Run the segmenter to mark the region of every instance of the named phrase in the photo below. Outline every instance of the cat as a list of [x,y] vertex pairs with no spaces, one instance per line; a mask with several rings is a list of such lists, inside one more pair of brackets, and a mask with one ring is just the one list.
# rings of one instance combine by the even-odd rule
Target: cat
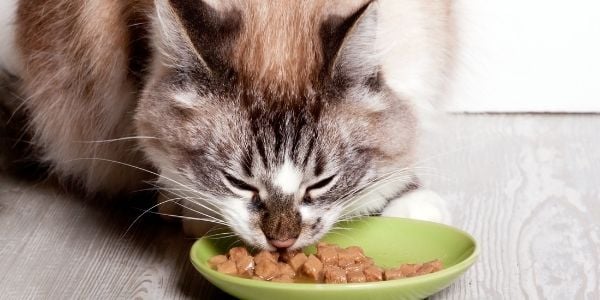
[[[195,231],[196,223],[206,232],[206,224],[226,225],[248,244],[265,249],[299,248],[317,241],[339,221],[365,215],[404,216],[438,220],[446,217],[437,205],[441,200],[433,193],[421,188],[413,167],[417,159],[416,148],[425,110],[440,98],[451,66],[455,40],[450,0],[309,1],[213,0],[11,0],[3,2],[0,56],[1,67],[19,96],[17,105],[2,104],[26,119],[28,125],[19,129],[29,136],[37,160],[47,165],[51,173],[66,183],[73,183],[90,194],[103,193],[108,196],[137,190],[148,180],[162,191],[157,204],[159,215],[183,217],[186,230]],[[414,209],[427,206],[424,216]]]

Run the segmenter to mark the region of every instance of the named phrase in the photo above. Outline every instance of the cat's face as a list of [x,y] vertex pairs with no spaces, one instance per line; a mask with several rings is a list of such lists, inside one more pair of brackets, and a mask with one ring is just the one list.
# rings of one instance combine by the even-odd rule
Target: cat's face
[[[177,1],[171,1],[171,7],[158,7],[162,27],[178,19],[177,26],[162,28],[177,47],[163,47],[161,61],[153,70],[152,79],[145,91],[136,116],[139,134],[155,138],[143,141],[145,151],[164,177],[160,182],[188,197],[190,209],[202,211],[227,223],[246,242],[265,249],[302,247],[317,241],[341,218],[380,210],[388,200],[410,183],[410,174],[405,174],[407,181],[390,181],[391,185],[380,185],[378,194],[365,199],[355,197],[383,174],[405,166],[410,162],[414,135],[414,119],[409,109],[388,91],[375,64],[366,65],[352,48],[359,42],[350,33],[364,35],[373,24],[366,5],[348,18],[332,17],[318,24],[316,43],[322,45],[315,55],[319,60],[305,63],[310,69],[292,65],[286,67],[308,74],[292,81],[286,80],[297,75],[287,74],[286,78],[268,77],[260,78],[242,62],[234,63],[233,54],[246,34],[244,27],[244,15],[234,10],[216,17],[211,6],[196,7],[199,14],[214,16],[210,23],[225,26],[215,29],[221,36],[203,49],[198,42],[208,40],[202,34],[185,28],[186,13],[177,13],[185,8]],[[246,59],[257,59],[250,54]],[[260,64],[256,69],[265,70]]]

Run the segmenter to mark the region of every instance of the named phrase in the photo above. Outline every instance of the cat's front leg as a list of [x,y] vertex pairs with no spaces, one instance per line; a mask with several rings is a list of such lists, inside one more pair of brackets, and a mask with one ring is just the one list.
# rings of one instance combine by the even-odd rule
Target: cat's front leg
[[381,216],[398,217],[423,220],[447,224],[451,224],[451,216],[447,208],[445,200],[438,195],[437,193],[427,189],[420,188],[408,192],[397,198],[390,201],[381,213]]

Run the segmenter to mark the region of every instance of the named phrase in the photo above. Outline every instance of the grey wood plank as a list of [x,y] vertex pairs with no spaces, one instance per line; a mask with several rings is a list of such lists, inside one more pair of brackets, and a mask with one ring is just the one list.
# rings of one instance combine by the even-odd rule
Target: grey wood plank
[[440,145],[461,148],[429,161],[429,165],[449,179],[444,181],[432,176],[425,181],[445,197],[454,217],[454,224],[472,233],[480,241],[481,253],[479,263],[458,282],[434,298],[439,299],[523,299],[600,299],[600,216],[599,189],[600,146],[597,132],[600,128],[600,117],[592,115],[493,115],[453,116],[443,134],[435,133],[436,139],[429,142],[426,152],[435,155]]
[[[600,299],[600,145],[597,132],[600,128],[600,116],[544,115],[450,115],[439,130],[425,134],[422,154],[423,178],[426,185],[440,193],[446,200],[455,225],[473,234],[481,245],[480,261],[457,282],[433,298],[438,299],[518,299],[522,298],[575,299]],[[198,275],[188,261],[188,251],[192,241],[184,237],[178,225],[163,222],[154,217],[145,218],[123,237],[127,228],[140,211],[130,207],[141,207],[138,203],[88,199],[66,194],[48,184],[21,181],[0,173],[0,299],[225,299],[229,298]]]
[[188,251],[192,241],[183,236],[178,225],[166,223],[156,218],[146,218],[123,237],[129,225],[139,211],[132,211],[127,204],[105,203],[95,200],[84,200],[43,185],[34,186],[2,177],[0,195],[0,292],[2,299],[163,299],[178,299],[197,298],[202,296],[226,298],[221,292],[203,280],[193,269],[188,260]]

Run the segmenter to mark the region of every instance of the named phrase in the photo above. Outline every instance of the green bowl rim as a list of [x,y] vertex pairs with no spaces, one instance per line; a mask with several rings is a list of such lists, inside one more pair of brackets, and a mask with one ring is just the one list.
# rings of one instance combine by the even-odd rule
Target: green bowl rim
[[[460,262],[452,266],[430,274],[397,280],[360,283],[333,284],[313,283],[287,283],[263,281],[239,277],[220,273],[205,265],[199,265],[195,260],[194,255],[201,242],[206,238],[201,238],[195,241],[190,250],[190,259],[195,268],[201,273],[206,273],[223,281],[238,285],[284,290],[305,290],[309,285],[310,288],[325,289],[333,291],[338,290],[373,288],[407,286],[425,280],[433,280],[455,274],[465,272],[476,260],[479,254],[479,246],[473,236],[461,229],[444,224],[407,218],[385,217],[372,217],[380,219],[401,220],[404,222],[422,223],[444,227],[462,234],[468,238],[473,243],[474,247],[473,252],[466,258]],[[203,275],[206,279],[210,281],[208,276]]]

